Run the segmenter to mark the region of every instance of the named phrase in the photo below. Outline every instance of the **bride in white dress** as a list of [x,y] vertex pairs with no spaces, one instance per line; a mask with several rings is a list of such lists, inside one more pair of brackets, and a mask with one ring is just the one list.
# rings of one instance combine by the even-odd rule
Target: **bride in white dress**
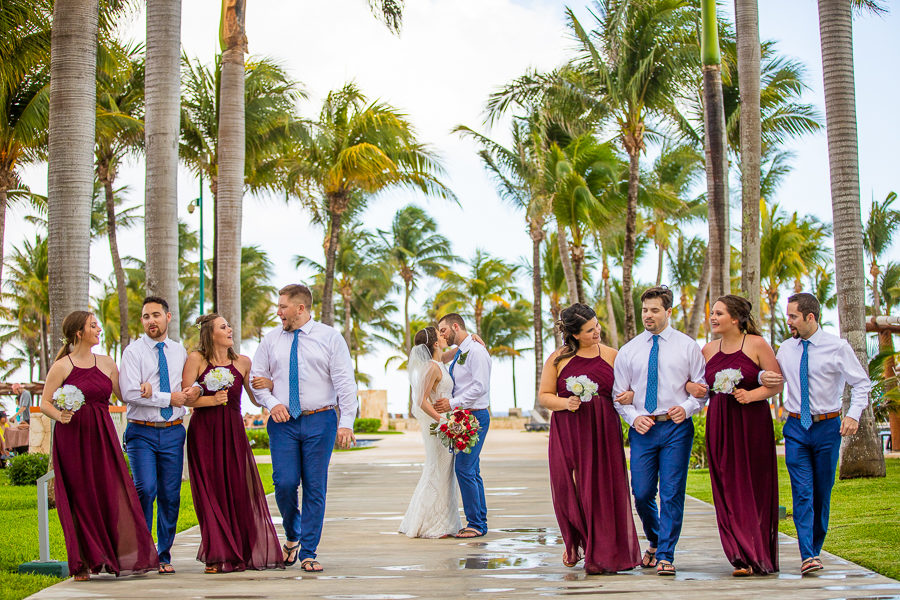
[[459,490],[454,467],[454,455],[431,434],[429,425],[440,420],[441,416],[433,407],[433,402],[440,398],[451,398],[453,383],[447,368],[440,360],[442,350],[446,344],[434,327],[427,327],[416,334],[408,363],[408,369],[413,400],[412,413],[419,422],[425,449],[425,461],[422,475],[416,487],[399,531],[411,538],[438,538],[456,534],[461,528],[458,504]]

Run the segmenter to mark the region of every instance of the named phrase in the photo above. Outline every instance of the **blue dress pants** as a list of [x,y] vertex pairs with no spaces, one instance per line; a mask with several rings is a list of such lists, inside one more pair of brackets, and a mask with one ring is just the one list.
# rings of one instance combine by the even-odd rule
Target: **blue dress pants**
[[789,417],[783,428],[786,463],[791,482],[794,521],[802,560],[820,555],[828,526],[831,494],[841,444],[840,419],[836,418],[814,422],[808,430],[804,429],[797,418]]
[[[270,442],[276,502],[281,512],[286,538],[289,543],[300,542],[299,559],[314,558],[322,532],[325,512],[328,469],[337,434],[337,414],[333,409],[291,419],[280,424],[269,418],[267,426]],[[302,484],[302,511],[298,506],[298,489]]]
[[129,422],[124,433],[124,439],[134,482],[148,528],[153,532],[153,503],[157,502],[157,549],[161,563],[171,563],[170,552],[175,535],[179,510],[186,429],[181,425],[159,428]]
[[[693,442],[694,425],[689,417],[679,424],[671,420],[656,422],[646,434],[640,434],[632,427],[629,431],[631,480],[636,510],[642,522],[644,532],[650,546],[657,548],[656,556],[658,560],[673,561],[675,548],[682,528],[687,474]],[[661,506],[656,503],[657,489]]]
[[480,453],[490,426],[490,412],[486,409],[470,410],[480,424],[479,440],[469,453],[458,453],[455,457],[455,473],[456,473],[468,526],[483,534],[487,532],[487,510],[483,482],[480,472]]

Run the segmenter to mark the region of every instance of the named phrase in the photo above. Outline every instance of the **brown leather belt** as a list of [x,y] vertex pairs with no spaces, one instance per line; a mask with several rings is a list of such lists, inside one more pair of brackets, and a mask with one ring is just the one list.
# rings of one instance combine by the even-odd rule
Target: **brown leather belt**
[[[820,414],[815,414],[811,415],[812,421],[816,422],[840,417],[841,413],[840,411],[831,412]],[[801,419],[801,415],[798,413],[789,412],[789,417]]]
[[157,428],[166,428],[174,426],[181,425],[184,420],[180,418],[173,421],[163,422],[156,422],[144,421],[140,420],[128,419],[128,422],[131,423],[146,426]]
[[667,414],[663,414],[659,415],[648,415],[650,418],[657,422],[661,422],[671,420],[671,417]]
[[321,412],[334,410],[336,406],[333,405],[313,410],[303,411],[300,414],[300,416],[306,416]]

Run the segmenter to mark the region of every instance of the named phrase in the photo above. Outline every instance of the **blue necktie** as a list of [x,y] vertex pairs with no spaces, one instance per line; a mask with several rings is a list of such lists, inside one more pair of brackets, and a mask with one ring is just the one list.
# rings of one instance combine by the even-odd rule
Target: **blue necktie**
[[658,345],[659,335],[652,335],[652,346],[649,356],[647,382],[644,407],[647,412],[652,415],[657,408],[658,369],[658,353],[659,347]]
[[804,429],[809,429],[812,424],[812,420],[810,410],[809,383],[808,376],[808,352],[809,340],[800,340],[803,347],[800,363],[800,394],[801,398],[800,415],[800,422]]
[[461,349],[458,349],[454,356],[454,357],[449,367],[449,373],[455,384],[455,378],[453,374],[454,369],[457,362],[461,355]]
[[289,377],[289,405],[288,410],[292,418],[298,418],[301,413],[301,409],[299,387],[298,348],[298,337],[301,329],[296,329],[293,333],[293,339],[290,354]]
[[[164,355],[165,342],[160,342],[155,345],[158,351],[158,365],[160,381],[160,391],[166,393],[171,393],[168,368],[166,356]],[[173,416],[173,410],[172,405],[160,408],[160,415],[166,422]]]

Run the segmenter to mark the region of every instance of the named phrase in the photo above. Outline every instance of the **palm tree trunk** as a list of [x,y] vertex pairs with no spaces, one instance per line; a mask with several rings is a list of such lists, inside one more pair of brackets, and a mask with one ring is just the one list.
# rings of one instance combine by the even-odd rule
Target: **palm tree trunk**
[[658,245],[658,260],[656,280],[656,286],[661,285],[662,281],[663,268],[664,258],[664,248],[662,245]]
[[339,242],[341,226],[342,214],[336,211],[329,211],[329,235],[326,250],[326,259],[322,297],[322,323],[329,325],[333,325],[334,321],[334,300],[333,296],[336,255]]
[[610,275],[608,263],[608,256],[605,251],[602,254],[602,275],[604,290],[604,295],[607,313],[607,331],[611,345],[617,349],[619,346],[619,337],[614,308],[612,301]]
[[242,207],[245,161],[245,128],[244,55],[247,41],[244,32],[244,20],[245,4],[243,0],[223,4],[222,42],[224,50],[222,55],[220,99],[216,212],[218,218],[215,234],[217,241],[216,257],[217,265],[216,295],[218,312],[230,323],[234,331],[235,350],[239,351],[241,336],[241,291],[240,282]]
[[541,245],[545,236],[542,223],[530,222],[530,233],[532,240],[532,280],[533,302],[533,325],[535,372],[535,380],[534,401],[532,412],[538,412],[546,421],[548,411],[539,404],[539,392],[543,363],[543,335],[542,302],[541,257]]
[[622,276],[624,319],[624,337],[626,342],[636,335],[636,321],[632,291],[633,285],[633,269],[635,257],[637,206],[640,176],[639,156],[640,146],[633,143],[625,145],[629,155],[629,178],[623,254],[623,272]]
[[[819,0],[818,7],[823,70],[829,162],[832,200],[838,308],[841,334],[850,343],[863,367],[867,368],[865,332],[865,279],[859,186],[857,132],[852,34],[851,5],[847,0]],[[886,473],[884,458],[875,428],[872,408],[869,404],[862,413],[857,434],[842,438],[840,479],[868,476],[884,477]],[[844,393],[844,410],[849,406],[849,393]]]
[[54,338],[61,333],[61,325],[65,316],[74,310],[89,309],[89,270],[91,201],[93,189],[93,169],[96,105],[96,86],[95,82],[99,8],[98,0],[55,0],[51,38],[51,73],[48,171],[48,246],[50,329]]
[[511,358],[512,384],[512,391],[513,395],[514,407],[517,408],[517,400],[516,383],[515,360],[515,355],[512,355]]
[[404,352],[408,355],[411,350],[412,345],[411,344],[412,339],[409,311],[409,304],[411,293],[411,282],[404,281],[404,288]]
[[128,304],[126,281],[118,248],[116,222],[115,206],[113,190],[113,178],[109,172],[108,167],[104,166],[98,169],[105,191],[107,219],[107,228],[111,257],[115,275],[120,324],[119,333],[120,347],[123,351],[130,342]]
[[710,257],[711,274],[710,297],[714,299],[730,292],[730,254],[727,179],[727,155],[724,107],[721,78],[721,67],[715,7],[715,0],[703,0],[701,4],[703,24],[702,47],[705,138],[709,238],[708,253]]
[[7,204],[8,200],[7,187],[4,183],[3,178],[0,178],[0,282],[2,282],[2,269],[4,257],[3,250],[3,246],[5,238],[5,218],[7,210]]
[[738,72],[740,96],[740,133],[741,139],[740,158],[742,193],[741,248],[742,255],[741,278],[742,294],[752,302],[751,312],[755,320],[759,322],[761,293],[760,236],[761,122],[760,109],[760,54],[758,0],[735,0]]
[[778,298],[778,292],[777,288],[773,289],[770,288],[767,292],[770,314],[770,344],[773,349],[776,347],[776,338],[777,314],[776,309]]
[[560,259],[567,285],[567,293],[570,304],[578,301],[577,282],[576,277],[571,260],[571,256],[565,228],[557,222],[557,237]]
[[556,326],[557,321],[559,320],[562,309],[558,301],[551,300],[550,306],[551,318],[553,323],[554,341],[555,339],[556,348],[562,347],[562,337],[560,332]]
[[585,254],[583,246],[571,244],[573,270],[575,275],[576,289],[576,302],[586,303],[586,296],[584,288],[584,275],[583,271],[584,255]]
[[880,274],[880,270],[875,259],[873,257],[870,268],[870,273],[872,276],[872,292],[873,296],[872,313],[875,316],[881,316],[881,306],[878,282],[878,278]]
[[45,382],[47,373],[49,369],[49,355],[50,351],[48,347],[49,343],[48,328],[46,317],[40,316],[40,336],[39,363],[39,379]]
[[[178,149],[180,129],[181,0],[148,0],[146,20],[147,51],[145,82],[146,113],[145,120],[146,171],[145,192],[145,215],[146,289],[149,294],[164,297],[168,303],[172,318],[168,328],[168,336],[179,341],[180,312],[179,308],[177,190]],[[235,334],[236,343],[240,341],[239,326]],[[123,349],[128,339],[123,338]]]
[[707,297],[711,279],[711,264],[709,252],[707,251],[703,264],[695,298],[693,305],[691,309],[687,329],[685,333],[693,339],[697,338],[699,332],[700,324],[705,318],[705,310]]
[[342,296],[344,315],[344,329],[343,333],[345,341],[352,353],[352,327],[351,304],[351,294],[347,291],[342,291]]

